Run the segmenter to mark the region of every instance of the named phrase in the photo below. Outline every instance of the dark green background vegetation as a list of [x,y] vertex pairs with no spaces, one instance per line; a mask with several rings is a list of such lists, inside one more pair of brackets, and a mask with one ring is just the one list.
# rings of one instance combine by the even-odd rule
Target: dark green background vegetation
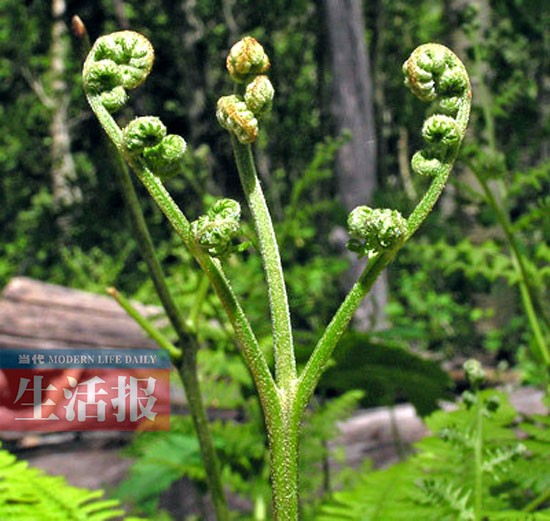
[[[364,1],[365,36],[370,57],[377,138],[377,190],[374,203],[409,211],[426,180],[411,178],[404,164],[417,147],[423,108],[402,87],[400,64],[416,45],[430,40],[445,43],[457,51],[471,73],[474,92],[474,112],[462,156],[445,197],[421,233],[390,269],[389,319],[395,337],[413,347],[438,351],[447,357],[487,349],[513,364],[529,336],[505,242],[494,213],[486,206],[471,169],[483,170],[491,180],[535,273],[542,301],[548,277],[548,117],[547,100],[548,14],[539,2],[524,0],[483,1],[475,10],[473,2]],[[214,120],[215,102],[229,87],[223,68],[225,52],[240,35],[251,34],[264,43],[273,63],[271,76],[277,92],[274,111],[256,148],[262,177],[279,230],[298,328],[313,332],[323,325],[339,298],[338,282],[345,267],[330,239],[333,228],[345,222],[331,162],[338,147],[330,106],[331,87],[336,71],[331,71],[325,12],[321,3],[308,1],[176,2],[101,1],[97,2],[68,1],[61,19],[69,26],[72,14],[80,14],[92,38],[124,26],[143,32],[153,43],[157,56],[153,75],[133,98],[133,110],[122,116],[128,120],[135,114],[159,114],[172,132],[183,134],[191,147],[185,176],[169,183],[172,192],[191,219],[202,212],[205,193],[241,198],[227,137]],[[114,283],[124,292],[150,298],[142,288],[146,274],[127,226],[101,133],[82,95],[80,72],[82,52],[79,42],[67,32],[62,38],[66,45],[65,98],[77,197],[69,204],[59,203],[52,189],[53,178],[51,122],[55,109],[46,102],[55,94],[51,2],[2,0],[0,83],[2,140],[0,144],[0,286],[17,274],[98,291]],[[157,243],[168,265],[178,259],[166,224],[147,197],[142,200]],[[249,278],[234,283],[243,292],[250,291],[253,312],[260,306]],[[244,259],[250,274],[258,261]]]

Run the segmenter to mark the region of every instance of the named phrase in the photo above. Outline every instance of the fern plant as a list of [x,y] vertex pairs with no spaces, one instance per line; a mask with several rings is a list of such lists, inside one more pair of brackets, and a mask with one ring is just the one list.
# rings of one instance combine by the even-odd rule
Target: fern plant
[[[489,37],[483,33],[476,6],[472,5],[466,9],[463,26],[472,43],[473,64],[480,93],[479,100],[485,128],[486,144],[470,146],[468,163],[481,189],[475,196],[483,201],[490,210],[503,235],[503,240],[514,274],[512,283],[518,286],[521,300],[531,335],[530,345],[534,361],[545,369],[541,378],[548,386],[550,362],[550,317],[545,300],[548,286],[544,285],[543,272],[536,257],[541,255],[543,263],[548,260],[548,248],[543,236],[539,237],[539,231],[548,225],[548,198],[543,195],[548,186],[550,167],[549,161],[541,161],[539,166],[527,172],[518,172],[512,176],[508,171],[506,154],[498,148],[498,116],[511,113],[511,109],[518,98],[525,94],[523,73],[514,69],[511,77],[505,82],[500,83],[496,94],[491,94],[487,86],[484,60]],[[541,190],[532,197],[536,202],[526,204],[526,214],[516,223],[511,215],[514,195],[529,185]],[[536,248],[536,255],[531,256],[525,247],[533,233],[534,243],[543,245]],[[539,230],[529,230],[524,240],[521,229],[533,222],[539,224]],[[503,47],[499,40],[497,47]],[[518,177],[524,179],[518,182]]]
[[[125,513],[118,500],[110,499],[103,499],[103,492],[99,490],[92,491],[68,485],[63,477],[52,477],[35,468],[29,467],[27,462],[18,460],[15,456],[4,449],[0,449],[0,520],[37,521],[47,520],[56,521],[99,521],[120,520]],[[127,521],[145,521],[145,518],[129,517],[123,517]]]
[[465,365],[474,390],[464,392],[457,409],[453,411],[437,411],[425,421],[433,434],[416,444],[416,454],[406,461],[385,469],[364,474],[359,484],[353,489],[336,493],[321,509],[315,520],[320,521],[376,521],[395,521],[416,518],[438,521],[523,520],[550,520],[550,439],[548,435],[549,417],[538,415],[527,418],[519,425],[521,441],[518,440],[517,413],[504,393],[494,390],[479,390],[484,375],[478,363],[470,361]]
[[[164,181],[177,173],[186,149],[185,139],[169,133],[159,118],[152,116],[138,117],[121,129],[112,115],[128,102],[128,91],[144,82],[152,68],[154,53],[150,43],[143,35],[130,31],[122,31],[98,38],[84,63],[83,80],[88,102],[121,158],[130,166],[164,214],[212,285],[234,329],[235,337],[253,379],[264,414],[269,443],[273,497],[273,513],[276,520],[297,520],[299,515],[298,456],[300,427],[306,408],[338,342],[356,310],[380,274],[417,230],[433,209],[449,177],[467,126],[471,95],[468,76],[460,60],[446,47],[436,44],[422,45],[414,51],[404,65],[405,82],[417,97],[433,104],[432,114],[425,121],[422,130],[425,147],[412,156],[411,165],[415,172],[432,178],[431,184],[409,217],[405,218],[396,210],[358,206],[348,217],[349,249],[369,258],[369,262],[324,331],[303,368],[299,370],[296,362],[293,333],[281,258],[272,220],[255,167],[251,144],[257,140],[261,123],[270,110],[274,96],[274,89],[267,75],[270,63],[264,49],[254,38],[245,37],[230,49],[226,63],[229,74],[234,83],[234,93],[219,98],[216,114],[219,124],[228,131],[245,198],[254,224],[255,238],[265,275],[272,328],[274,372],[270,366],[249,320],[225,273],[223,262],[235,249],[241,210],[239,202],[220,199],[202,216],[190,220],[169,194]],[[161,298],[178,333],[179,345],[173,345],[133,311],[134,318],[168,350],[183,379],[194,418],[209,483],[219,519],[229,518],[219,472],[219,465],[200,402],[200,392],[196,372],[196,330],[178,315],[151,246],[144,253],[149,256]],[[123,186],[134,215],[141,215],[131,180],[125,174]],[[140,221],[141,237],[147,239],[146,224]]]

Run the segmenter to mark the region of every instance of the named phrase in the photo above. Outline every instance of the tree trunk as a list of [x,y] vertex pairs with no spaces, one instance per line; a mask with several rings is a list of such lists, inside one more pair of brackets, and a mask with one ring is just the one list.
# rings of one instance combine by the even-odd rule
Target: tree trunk
[[[365,30],[360,0],[323,0],[328,30],[328,42],[331,58],[333,90],[332,97],[332,111],[338,135],[346,131],[352,132],[350,141],[343,146],[338,153],[336,166],[339,197],[348,211],[359,205],[370,204],[376,185],[376,140],[373,110],[373,94],[369,60],[365,42]],[[387,299],[387,284],[384,273],[377,282],[357,313],[355,321],[356,327],[363,330],[374,327],[379,328],[384,325],[384,310]],[[355,281],[364,267],[364,261],[359,261],[354,254],[351,258],[352,264],[346,278],[346,284],[349,288]]]
[[65,77],[66,73],[66,64],[69,58],[69,42],[68,29],[63,19],[66,12],[66,5],[65,0],[52,0],[52,12],[53,22],[52,26],[50,54],[51,63],[50,72],[50,96],[52,111],[52,117],[50,125],[51,147],[51,173],[54,204],[56,208],[70,205],[80,200],[81,195],[80,191],[74,184],[76,180],[76,171],[70,148],[70,140],[68,116],[68,107],[70,98],[69,91]]

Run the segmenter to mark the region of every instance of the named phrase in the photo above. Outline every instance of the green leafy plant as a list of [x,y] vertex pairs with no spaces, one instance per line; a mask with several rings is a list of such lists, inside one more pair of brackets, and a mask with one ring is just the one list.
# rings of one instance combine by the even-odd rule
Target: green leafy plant
[[[361,520],[403,520],[415,517],[431,520],[540,520],[550,519],[548,466],[550,462],[549,416],[534,415],[517,422],[518,415],[505,394],[495,390],[480,390],[484,375],[478,362],[471,360],[464,365],[473,389],[465,391],[456,410],[435,412],[425,421],[433,434],[416,444],[416,454],[406,461],[383,470],[364,472],[356,487],[337,493],[323,505],[315,519],[320,521]],[[521,434],[518,441],[518,428]]]
[[342,393],[349,389],[360,389],[366,394],[361,401],[363,406],[390,406],[401,400],[405,400],[413,404],[420,415],[425,416],[438,408],[438,401],[449,396],[451,385],[449,377],[437,363],[422,358],[401,347],[392,344],[373,334],[349,333],[343,337],[333,358],[333,363],[327,370],[319,386],[320,390],[329,395]]
[[[42,519],[49,519],[53,521],[75,521],[79,520],[98,521],[119,520],[125,512],[118,500],[108,499],[103,499],[103,491],[99,490],[93,491],[75,487],[68,485],[63,477],[52,477],[35,468],[29,467],[27,462],[21,461],[4,449],[0,449],[0,518],[24,521],[36,521]],[[123,517],[127,521],[138,521],[145,518],[129,517]]]
[[[395,210],[358,207],[349,216],[350,249],[370,258],[366,267],[334,315],[300,373],[297,367],[288,301],[280,254],[273,225],[254,163],[251,146],[258,136],[260,124],[272,103],[275,91],[266,75],[270,64],[264,49],[254,38],[246,37],[233,46],[227,57],[227,68],[235,84],[235,93],[219,99],[216,114],[218,121],[230,134],[235,160],[254,226],[256,238],[253,242],[259,251],[266,278],[272,326],[274,371],[270,367],[249,321],[225,274],[223,263],[238,230],[239,203],[226,199],[214,204],[207,214],[191,222],[172,198],[163,182],[178,171],[186,146],[182,137],[169,134],[160,120],[154,116],[138,117],[121,129],[112,115],[129,101],[127,92],[144,82],[152,67],[154,50],[148,40],[138,32],[122,31],[99,38],[94,44],[84,64],[83,79],[88,102],[120,156],[134,171],[208,278],[224,308],[257,390],[265,419],[268,436],[271,467],[273,513],[276,520],[298,519],[298,452],[300,427],[306,408],[339,340],[357,308],[380,274],[412,236],[432,210],[444,188],[457,155],[468,121],[471,95],[467,73],[458,58],[443,45],[429,44],[418,47],[404,64],[405,82],[417,97],[433,104],[432,115],[424,122],[422,133],[426,146],[412,157],[413,171],[432,178],[429,189],[407,219]],[[172,344],[141,317],[118,295],[119,300],[138,322],[168,350],[182,377],[198,434],[208,482],[219,519],[227,519],[228,515],[222,490],[218,462],[205,420],[196,373],[196,345],[194,327],[181,319],[171,299],[140,212],[134,189],[125,168],[121,166],[124,191],[140,237],[160,296],[179,338],[178,346]]]
[[[512,285],[518,287],[522,305],[527,322],[530,337],[529,342],[533,359],[545,368],[550,367],[550,318],[545,301],[548,286],[545,277],[544,261],[548,259],[548,245],[541,233],[548,225],[548,200],[544,195],[547,191],[549,179],[550,165],[547,160],[538,161],[538,165],[526,171],[522,167],[516,172],[510,172],[509,165],[511,161],[503,151],[507,149],[499,143],[499,119],[511,112],[521,97],[534,98],[533,85],[526,89],[522,72],[514,67],[505,67],[513,71],[507,79],[501,78],[490,91],[485,66],[492,53],[498,55],[503,47],[501,38],[509,39],[509,28],[504,20],[488,33],[483,30],[476,6],[471,5],[463,13],[463,27],[470,40],[475,78],[479,85],[479,109],[483,125],[482,134],[475,144],[469,146],[467,152],[467,163],[476,179],[479,188],[471,191],[470,196],[484,204],[491,214],[491,220],[500,228],[501,236],[498,241],[501,253],[496,259],[500,274]],[[515,46],[511,46],[502,58],[507,62],[522,62],[526,53],[520,42]],[[541,379],[548,383],[548,373],[543,373]],[[513,211],[522,213],[520,218],[513,218]],[[527,199],[530,194],[534,202]]]

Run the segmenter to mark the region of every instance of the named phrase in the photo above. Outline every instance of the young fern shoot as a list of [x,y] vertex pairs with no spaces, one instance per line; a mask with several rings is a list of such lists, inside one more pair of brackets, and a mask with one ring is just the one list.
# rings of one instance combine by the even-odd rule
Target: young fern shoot
[[305,409],[337,343],[359,305],[383,270],[431,212],[445,186],[464,136],[469,115],[471,93],[468,76],[460,60],[446,47],[436,44],[423,45],[414,51],[404,65],[405,83],[422,100],[434,103],[432,114],[423,124],[422,135],[427,145],[412,158],[412,168],[416,173],[433,177],[431,185],[408,219],[395,210],[358,207],[349,216],[350,249],[360,255],[369,255],[369,262],[322,335],[304,369],[299,373],[296,366],[290,315],[282,265],[273,225],[254,163],[251,145],[256,141],[262,119],[271,108],[275,92],[267,75],[271,63],[262,46],[253,38],[247,36],[233,46],[227,58],[226,67],[235,84],[234,93],[221,97],[218,102],[216,116],[220,125],[230,133],[232,146],[244,193],[254,224],[267,283],[273,336],[274,375],[270,370],[250,324],[222,269],[222,258],[231,252],[231,241],[239,226],[240,206],[236,201],[221,199],[204,215],[190,222],[168,193],[162,180],[178,172],[179,162],[185,151],[185,141],[179,136],[169,135],[159,118],[151,116],[137,118],[124,129],[120,129],[111,114],[126,103],[128,96],[126,91],[140,84],[151,70],[153,51],[148,41],[141,34],[125,31],[99,38],[84,65],[84,83],[89,103],[117,150],[134,171],[210,280],[233,326],[241,351],[255,382],[264,413],[269,442],[271,465],[274,520],[295,521],[299,515],[298,453],[300,426]]

